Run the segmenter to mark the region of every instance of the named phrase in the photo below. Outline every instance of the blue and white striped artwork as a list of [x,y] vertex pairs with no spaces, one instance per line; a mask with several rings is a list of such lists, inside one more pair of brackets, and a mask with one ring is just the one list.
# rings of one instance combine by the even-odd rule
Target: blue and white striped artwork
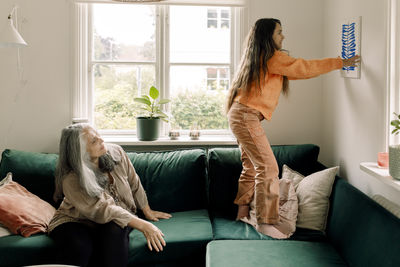
[[[360,36],[361,16],[353,19],[349,20],[342,24],[341,33],[341,57],[345,59],[350,58],[356,55],[360,55],[361,50],[360,49]],[[341,73],[343,77],[356,78],[360,78],[360,66],[356,67],[342,67]]]

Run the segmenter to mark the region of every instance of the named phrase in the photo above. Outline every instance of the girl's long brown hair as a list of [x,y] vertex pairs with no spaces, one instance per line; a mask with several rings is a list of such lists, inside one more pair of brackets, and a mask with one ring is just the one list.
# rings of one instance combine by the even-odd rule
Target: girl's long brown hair
[[[278,19],[268,18],[264,18],[256,21],[255,25],[251,29],[247,37],[245,50],[241,59],[238,71],[236,74],[229,91],[227,101],[226,109],[228,112],[232,105],[233,101],[237,95],[239,90],[243,90],[244,95],[250,94],[251,86],[253,80],[256,84],[257,93],[261,93],[260,78],[261,75],[266,75],[268,70],[267,66],[267,62],[273,55],[276,49],[278,50],[272,38],[276,25],[281,23]],[[288,95],[288,78],[284,76],[282,89],[284,94]],[[262,73],[259,72],[262,68]]]

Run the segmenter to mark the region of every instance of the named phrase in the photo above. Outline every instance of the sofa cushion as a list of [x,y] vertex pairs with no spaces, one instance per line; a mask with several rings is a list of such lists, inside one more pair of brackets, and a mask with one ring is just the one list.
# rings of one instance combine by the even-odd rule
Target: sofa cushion
[[167,212],[175,212],[199,209],[203,209],[207,207],[206,194],[206,154],[204,150],[199,149],[190,150],[159,152],[127,153],[132,162],[146,192],[150,206],[155,210],[159,210]]
[[283,165],[282,177],[293,181],[298,199],[298,205],[299,207],[297,221],[296,225],[299,227],[316,230],[323,231],[325,230],[329,207],[329,200],[335,176],[339,169],[339,166],[316,172],[305,177],[297,172],[292,170],[287,165]]
[[25,237],[28,237],[34,234],[47,231],[48,225],[54,214],[55,208],[35,195],[31,193],[25,188],[12,180],[12,174],[8,173],[7,177],[0,182],[0,222],[6,226],[15,234],[19,234]]
[[[209,161],[208,172],[210,185],[209,189],[210,209],[213,211],[222,212],[234,218],[236,215],[237,206],[232,204],[237,192],[238,181],[242,168],[240,152],[238,148],[213,148],[208,151]],[[305,175],[308,175],[320,169],[317,161],[319,150],[319,146],[308,144],[302,145],[276,145],[272,146],[272,150],[276,158],[281,174],[283,163]]]
[[204,265],[204,256],[207,243],[213,239],[212,229],[207,210],[196,210],[190,211],[172,213],[172,217],[170,219],[153,222],[164,233],[164,237],[166,244],[162,252],[149,251],[146,240],[143,234],[136,230],[132,231],[130,235],[129,265],[134,266],[152,264],[162,262],[183,262],[186,260],[193,263],[199,263]]
[[274,267],[278,266],[293,267],[310,267],[347,266],[347,265],[333,247],[329,243],[323,242],[290,241],[280,240],[264,240],[260,241],[236,240],[211,241],[207,246],[206,263],[206,267],[218,267],[223,266],[236,267],[258,267],[262,266],[267,267],[269,266]]
[[0,239],[0,267],[11,267],[24,266],[38,264],[48,263],[55,262],[53,256],[56,252],[53,240],[45,234],[36,234],[29,237],[25,238],[19,235],[13,235],[2,237]]
[[[248,224],[241,221],[236,221],[226,217],[217,215],[212,219],[212,223],[214,238],[216,240],[274,240],[273,238],[262,234],[255,230],[254,227]],[[326,241],[327,239],[323,232],[307,229],[301,228],[297,228],[295,232],[288,240],[318,241]]]
[[326,232],[329,240],[350,266],[384,266],[388,267],[393,266],[400,266],[400,257],[398,256],[400,249],[400,219],[381,206],[373,200],[343,179],[337,178],[334,184],[331,196],[331,203]]
[[57,206],[53,199],[54,187],[54,173],[58,156],[59,155],[53,154],[38,153],[7,149],[3,151],[0,166],[0,177],[5,177],[8,172],[13,173],[13,180],[26,188],[32,193],[54,206]]

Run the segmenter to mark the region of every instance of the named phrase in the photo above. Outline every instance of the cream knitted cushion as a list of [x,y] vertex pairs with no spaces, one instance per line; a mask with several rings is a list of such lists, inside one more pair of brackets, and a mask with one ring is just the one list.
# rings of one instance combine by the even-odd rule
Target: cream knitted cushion
[[317,172],[305,177],[299,173],[290,169],[287,165],[283,165],[282,178],[292,179],[293,181],[298,199],[298,206],[299,208],[296,226],[301,228],[305,228],[314,230],[325,231],[326,224],[329,208],[329,199],[332,189],[333,183],[335,179],[335,176],[339,169],[339,167],[334,167]]

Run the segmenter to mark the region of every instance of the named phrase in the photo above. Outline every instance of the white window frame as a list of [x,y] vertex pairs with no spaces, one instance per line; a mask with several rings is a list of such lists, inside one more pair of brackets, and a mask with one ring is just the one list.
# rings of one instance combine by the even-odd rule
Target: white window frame
[[[217,27],[214,29],[222,29],[221,24],[222,26],[222,21],[227,20],[224,18],[222,18],[222,10],[223,8],[214,7],[210,7],[207,11],[207,13],[209,9],[215,9],[217,16],[216,18],[212,18],[208,17],[208,12],[207,15],[207,28],[209,29],[213,29],[214,28],[208,27],[208,21],[212,20],[217,22]],[[229,28],[227,30],[231,28],[231,23],[229,23]],[[232,20],[232,16],[229,19],[230,22]],[[232,12],[230,13],[232,14]]]
[[219,85],[220,86],[222,81],[226,81],[230,79],[228,78],[221,78],[221,69],[223,68],[218,68],[220,67],[214,69],[216,69],[216,77],[214,78],[209,78],[208,73],[207,74],[207,90],[213,91],[215,89],[209,89],[208,86],[208,81],[215,81],[218,89]]
[[[71,46],[72,64],[72,121],[83,121],[87,120],[90,124],[94,122],[93,105],[93,79],[90,65],[100,61],[91,61],[91,47],[92,37],[88,30],[92,27],[91,8],[90,1],[75,1],[78,3],[72,3],[71,12],[72,16]],[[172,66],[182,65],[205,66],[226,67],[230,67],[230,81],[232,81],[234,74],[239,63],[245,37],[248,31],[248,10],[247,3],[239,8],[233,8],[238,5],[224,4],[231,7],[230,27],[231,35],[231,60],[230,64],[170,63],[167,51],[169,51],[168,12],[169,5],[158,5],[156,9],[157,19],[156,35],[162,38],[156,38],[156,87],[165,89],[160,91],[161,97],[169,98],[169,71]],[[128,130],[102,130],[101,135],[107,136],[136,135],[136,131]],[[202,130],[202,135],[230,135],[230,130]],[[163,136],[167,136],[168,129],[164,127],[161,134]],[[202,5],[202,1],[191,1],[193,5]],[[163,45],[160,44],[164,38]],[[98,4],[99,1],[92,1]],[[185,135],[185,130],[181,132]],[[219,1],[215,1],[217,5]],[[205,3],[210,5],[210,2]]]
[[387,31],[388,40],[387,47],[387,76],[386,80],[387,88],[386,106],[385,119],[385,137],[384,149],[387,150],[389,145],[400,144],[400,136],[391,134],[392,128],[390,121],[394,119],[393,111],[400,114],[400,3],[396,0],[387,0],[387,26],[388,24]]

